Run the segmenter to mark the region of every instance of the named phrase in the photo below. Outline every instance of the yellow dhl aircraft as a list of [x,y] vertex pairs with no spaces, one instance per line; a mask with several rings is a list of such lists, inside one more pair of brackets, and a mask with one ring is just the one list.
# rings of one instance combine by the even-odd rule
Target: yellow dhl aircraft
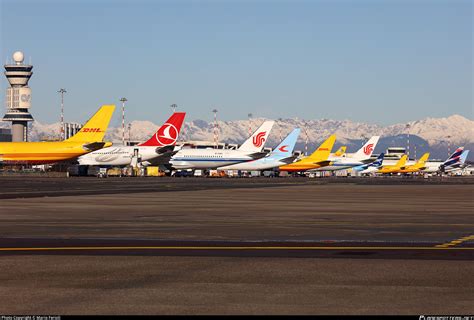
[[407,160],[407,156],[408,155],[404,154],[395,165],[388,165],[384,166],[378,170],[378,173],[398,173],[405,165]]
[[396,172],[399,173],[412,173],[421,171],[425,169],[426,168],[425,164],[429,157],[430,153],[426,153],[414,164],[401,167],[402,168]]
[[341,146],[334,154],[334,156],[339,157],[340,157],[345,154],[347,146]]
[[336,136],[333,134],[316,149],[311,155],[301,159],[295,162],[285,165],[279,167],[279,171],[297,172],[320,168],[326,166],[330,164],[328,158],[335,142]]
[[0,143],[0,163],[7,164],[39,164],[52,163],[75,158],[79,156],[101,148],[111,146],[112,142],[102,142],[107,129],[115,107],[114,105],[104,105],[91,117],[78,133],[66,140],[55,142],[6,142]]

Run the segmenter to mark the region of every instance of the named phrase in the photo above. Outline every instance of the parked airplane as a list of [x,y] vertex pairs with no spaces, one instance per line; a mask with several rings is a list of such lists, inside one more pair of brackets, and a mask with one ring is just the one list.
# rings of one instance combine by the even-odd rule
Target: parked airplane
[[430,153],[425,153],[415,164],[402,166],[400,170],[397,171],[397,173],[413,173],[423,171],[426,167],[426,161],[428,160]]
[[271,169],[286,164],[290,163],[294,161],[296,157],[293,156],[293,152],[298,136],[300,133],[300,129],[296,128],[269,154],[262,158],[255,160],[248,161],[235,164],[229,166],[219,167],[219,170],[236,170],[255,171],[259,171]]
[[174,169],[216,169],[220,167],[253,160],[258,159],[266,155],[262,151],[269,134],[274,124],[274,121],[265,121],[237,150],[225,149],[219,149],[209,148],[205,149],[191,148],[184,148],[180,150],[171,158],[170,163]]
[[95,151],[83,156],[79,157],[78,161],[80,165],[122,166],[135,165],[141,164],[146,166],[152,164],[160,164],[167,163],[173,153],[173,150],[179,135],[186,113],[182,112],[176,112],[152,135],[150,139],[143,143],[133,146],[113,146]]
[[303,158],[292,163],[278,167],[280,171],[296,172],[300,172],[319,168],[330,164],[328,158],[335,142],[336,136],[333,134],[325,141],[309,156]]
[[0,143],[0,163],[9,164],[44,164],[73,159],[82,155],[104,147],[110,146],[112,142],[102,142],[115,107],[114,105],[104,105],[88,120],[78,133],[66,140],[55,142],[8,142]]
[[370,161],[370,158],[380,137],[378,136],[372,136],[356,153],[348,154],[344,157],[328,157],[331,163],[327,166],[312,170],[310,171],[334,171],[352,168],[358,166],[360,166]]
[[376,173],[382,166],[383,161],[384,157],[384,153],[381,153],[377,158],[376,160],[370,163],[358,166],[353,168],[353,170],[357,171],[361,174],[365,174]]
[[465,163],[466,160],[469,152],[469,150],[465,150],[463,149],[465,148],[461,147],[457,149],[456,149],[454,153],[442,164],[440,165],[439,170],[442,173],[450,173],[455,171],[464,169],[467,165]]
[[404,166],[405,166],[407,160],[407,156],[405,153],[397,162],[396,164],[392,165],[386,165],[381,167],[378,171],[378,173],[390,174],[391,173],[396,173]]

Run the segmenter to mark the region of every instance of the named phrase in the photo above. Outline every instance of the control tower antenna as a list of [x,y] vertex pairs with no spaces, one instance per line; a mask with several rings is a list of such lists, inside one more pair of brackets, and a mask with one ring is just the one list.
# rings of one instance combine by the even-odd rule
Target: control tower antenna
[[252,134],[252,124],[251,119],[252,121],[252,115],[253,117],[252,113],[248,113],[249,127],[249,136],[253,135]]
[[23,64],[24,59],[24,55],[22,51],[17,51],[12,54],[13,63],[4,65],[5,71],[5,75],[10,85],[7,89],[6,94],[6,112],[2,120],[7,121],[12,123],[12,142],[18,142],[27,141],[28,133],[28,122],[33,121],[33,118],[29,111],[31,104],[31,90],[28,86],[28,82],[32,75],[33,66],[29,65]]
[[170,108],[171,107],[173,111],[173,113],[175,113],[178,106],[176,105],[178,104],[171,104]]

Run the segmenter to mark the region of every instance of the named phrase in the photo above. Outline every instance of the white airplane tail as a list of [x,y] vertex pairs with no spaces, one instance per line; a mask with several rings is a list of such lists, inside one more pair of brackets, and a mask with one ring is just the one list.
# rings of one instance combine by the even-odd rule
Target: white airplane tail
[[238,150],[248,152],[260,152],[262,151],[269,134],[274,124],[274,121],[265,121],[240,147]]
[[354,154],[353,158],[356,159],[361,160],[370,158],[377,144],[380,137],[381,136],[373,136]]

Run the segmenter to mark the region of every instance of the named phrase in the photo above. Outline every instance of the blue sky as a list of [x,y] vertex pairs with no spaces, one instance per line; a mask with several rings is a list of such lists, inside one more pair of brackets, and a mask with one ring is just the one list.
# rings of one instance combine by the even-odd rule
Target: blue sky
[[[127,119],[159,122],[167,118],[172,103],[178,104],[180,110],[188,112],[188,119],[211,120],[213,107],[218,109],[221,120],[244,119],[248,113],[269,118],[348,119],[385,125],[428,117],[441,117],[456,113],[473,119],[472,2],[467,0],[417,0],[255,1],[44,1],[0,0],[1,33],[0,44],[2,63],[16,50],[24,50],[27,63],[30,56],[34,66],[34,74],[30,82],[33,92],[33,116],[44,123],[59,120],[59,88],[66,87],[66,121],[83,121],[102,104],[119,103],[121,96],[128,97]],[[2,99],[8,82],[2,77]]]

